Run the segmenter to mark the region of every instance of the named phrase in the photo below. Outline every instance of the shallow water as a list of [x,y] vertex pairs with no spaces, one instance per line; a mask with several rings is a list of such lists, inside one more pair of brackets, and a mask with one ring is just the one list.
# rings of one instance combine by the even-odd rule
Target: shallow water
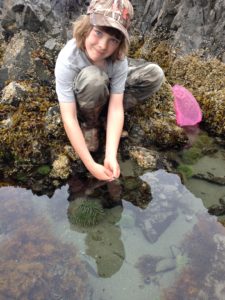
[[[77,228],[68,221],[67,212],[69,205],[69,189],[67,185],[56,191],[51,199],[45,196],[40,197],[33,195],[31,191],[20,188],[4,187],[0,188],[1,224],[0,247],[2,268],[1,272],[0,299],[67,299],[150,299],[198,299],[199,293],[211,294],[207,299],[212,299],[212,285],[216,293],[220,293],[216,299],[223,299],[223,289],[225,272],[221,272],[219,279],[214,273],[219,264],[224,264],[225,236],[225,229],[211,216],[207,212],[200,198],[197,198],[182,185],[178,176],[161,170],[144,174],[141,179],[151,186],[153,199],[144,210],[123,199],[120,204],[105,210],[106,215],[103,222],[92,228]],[[169,212],[170,216],[162,222],[161,216]],[[185,288],[178,292],[177,286],[185,283]],[[68,280],[66,272],[70,274],[70,284],[64,288]],[[81,283],[79,276],[80,271],[85,274]],[[81,287],[77,291],[72,287],[76,284]],[[204,266],[206,262],[209,266],[206,273]],[[204,260],[196,266],[196,260]],[[202,238],[206,239],[203,249]],[[211,275],[210,282],[205,280]],[[207,273],[210,269],[212,274]],[[193,289],[195,293],[192,298]]]
[[[52,197],[34,195],[31,191],[18,187],[7,186],[0,188],[0,299],[37,299],[134,300],[168,300],[225,299],[225,229],[215,216],[209,215],[207,207],[217,202],[225,193],[224,186],[193,178],[189,179],[182,184],[179,175],[167,173],[164,169],[153,172],[146,172],[140,178],[141,186],[150,186],[151,192],[142,195],[146,198],[141,202],[139,187],[126,193],[118,193],[115,187],[111,188],[111,198],[107,196],[107,186],[100,187],[95,186],[96,192],[77,195],[71,182],[56,191]],[[68,218],[68,211],[71,205],[82,197],[95,198],[104,193],[104,218],[98,225],[91,227],[81,227],[71,224]],[[224,157],[222,150],[200,158],[192,165],[194,172],[214,172],[214,175],[224,176],[223,167]],[[123,164],[128,176],[132,171],[132,166],[127,162]]]

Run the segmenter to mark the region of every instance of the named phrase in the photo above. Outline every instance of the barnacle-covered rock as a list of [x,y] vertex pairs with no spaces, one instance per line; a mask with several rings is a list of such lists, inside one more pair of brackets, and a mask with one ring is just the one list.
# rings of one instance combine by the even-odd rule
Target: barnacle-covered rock
[[192,54],[187,56],[177,58],[174,62],[171,69],[171,82],[183,85],[191,91],[199,103],[203,113],[203,122],[206,129],[212,134],[225,137],[225,90],[224,86],[225,78],[225,64],[214,58],[208,59],[204,59],[197,55]]
[[141,147],[136,147],[132,146],[129,152],[130,156],[136,160],[139,166],[140,166],[145,169],[156,170],[157,165],[157,161],[159,158],[159,153],[156,151],[148,149]]
[[[180,147],[186,144],[188,139],[183,129],[177,126],[176,122],[176,118],[174,109],[173,98],[170,84],[166,81],[162,86],[160,90],[149,99],[145,104],[138,106],[135,110],[131,112],[127,119],[127,128],[132,131],[133,124],[138,124],[144,133],[143,146],[148,147],[153,144],[158,146],[161,148],[176,147]],[[131,138],[132,140],[132,133]]]
[[57,159],[53,162],[52,167],[51,174],[50,172],[50,177],[53,178],[67,179],[71,173],[70,162],[67,156],[62,154],[60,155],[59,155]]

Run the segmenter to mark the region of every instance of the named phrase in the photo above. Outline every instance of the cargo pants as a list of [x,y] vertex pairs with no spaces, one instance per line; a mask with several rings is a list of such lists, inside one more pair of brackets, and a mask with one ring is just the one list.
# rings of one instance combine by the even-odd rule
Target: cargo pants
[[[98,127],[100,124],[100,116],[107,106],[110,94],[109,85],[109,79],[106,73],[93,65],[94,66],[89,66],[81,70],[76,79],[73,87],[77,103],[78,117],[81,123],[85,123],[85,127],[89,128]],[[131,110],[137,105],[142,103],[160,88],[164,78],[164,74],[161,68],[156,64],[150,63],[143,60],[129,59],[128,60],[128,74],[125,87],[124,96],[124,110],[127,111]]]

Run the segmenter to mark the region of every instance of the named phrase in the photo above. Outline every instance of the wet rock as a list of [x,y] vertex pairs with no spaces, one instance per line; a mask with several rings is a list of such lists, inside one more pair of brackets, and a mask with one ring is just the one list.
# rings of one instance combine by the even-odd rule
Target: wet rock
[[213,135],[224,137],[225,135],[225,117],[224,119],[225,111],[225,91],[224,87],[225,73],[225,64],[218,60],[219,59],[212,58],[205,60],[199,55],[192,54],[182,58],[178,56],[172,65],[171,71],[172,77],[172,81],[175,82],[179,77],[179,82],[182,84],[192,92],[200,106],[204,116],[203,120],[204,128]]
[[213,204],[215,205],[213,205],[208,208],[208,212],[212,215],[219,216],[221,216],[225,214],[225,206],[221,205]]
[[[133,130],[134,127],[141,129],[141,139],[143,147],[148,148],[154,145],[158,146],[160,148],[180,147],[186,144],[188,140],[187,136],[182,128],[178,127],[176,124],[176,118],[174,109],[173,98],[170,85],[168,82],[164,82],[160,90],[149,99],[142,105],[138,106],[135,110],[131,111],[127,117],[127,127],[131,141],[134,140],[133,144],[136,145],[135,141],[136,131]],[[132,137],[132,133],[134,133],[134,137]],[[142,136],[144,131],[144,137]]]
[[142,180],[138,177],[132,176],[128,176],[121,179],[121,186],[119,190],[119,194],[114,190],[111,197],[115,198],[116,194],[119,196],[118,199],[122,198],[132,203],[132,204],[141,208],[146,208],[152,199],[151,188],[146,182]]
[[148,149],[141,147],[135,147],[133,146],[130,150],[129,152],[131,157],[135,159],[137,161],[138,165],[144,168],[145,169],[155,170],[156,169],[157,161],[159,158],[159,153],[156,151]]
[[225,177],[216,176],[213,174],[209,172],[203,174],[201,173],[195,174],[194,173],[193,178],[202,179],[212,183],[215,183],[219,185],[225,185]]

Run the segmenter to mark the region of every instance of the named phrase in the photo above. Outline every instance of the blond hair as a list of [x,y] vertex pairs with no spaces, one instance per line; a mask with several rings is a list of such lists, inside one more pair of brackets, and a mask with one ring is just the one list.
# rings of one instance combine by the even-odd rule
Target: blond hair
[[[90,23],[90,19],[89,15],[81,15],[73,24],[73,36],[76,40],[77,47],[83,51],[85,51],[85,40],[93,28],[94,26]],[[110,58],[114,61],[123,59],[127,54],[128,52],[128,42],[124,35],[121,33],[120,43],[119,46],[111,56]],[[118,36],[118,31],[120,32],[120,31],[114,28],[110,27],[106,28],[108,27],[96,26],[101,29],[105,32],[116,37]]]

